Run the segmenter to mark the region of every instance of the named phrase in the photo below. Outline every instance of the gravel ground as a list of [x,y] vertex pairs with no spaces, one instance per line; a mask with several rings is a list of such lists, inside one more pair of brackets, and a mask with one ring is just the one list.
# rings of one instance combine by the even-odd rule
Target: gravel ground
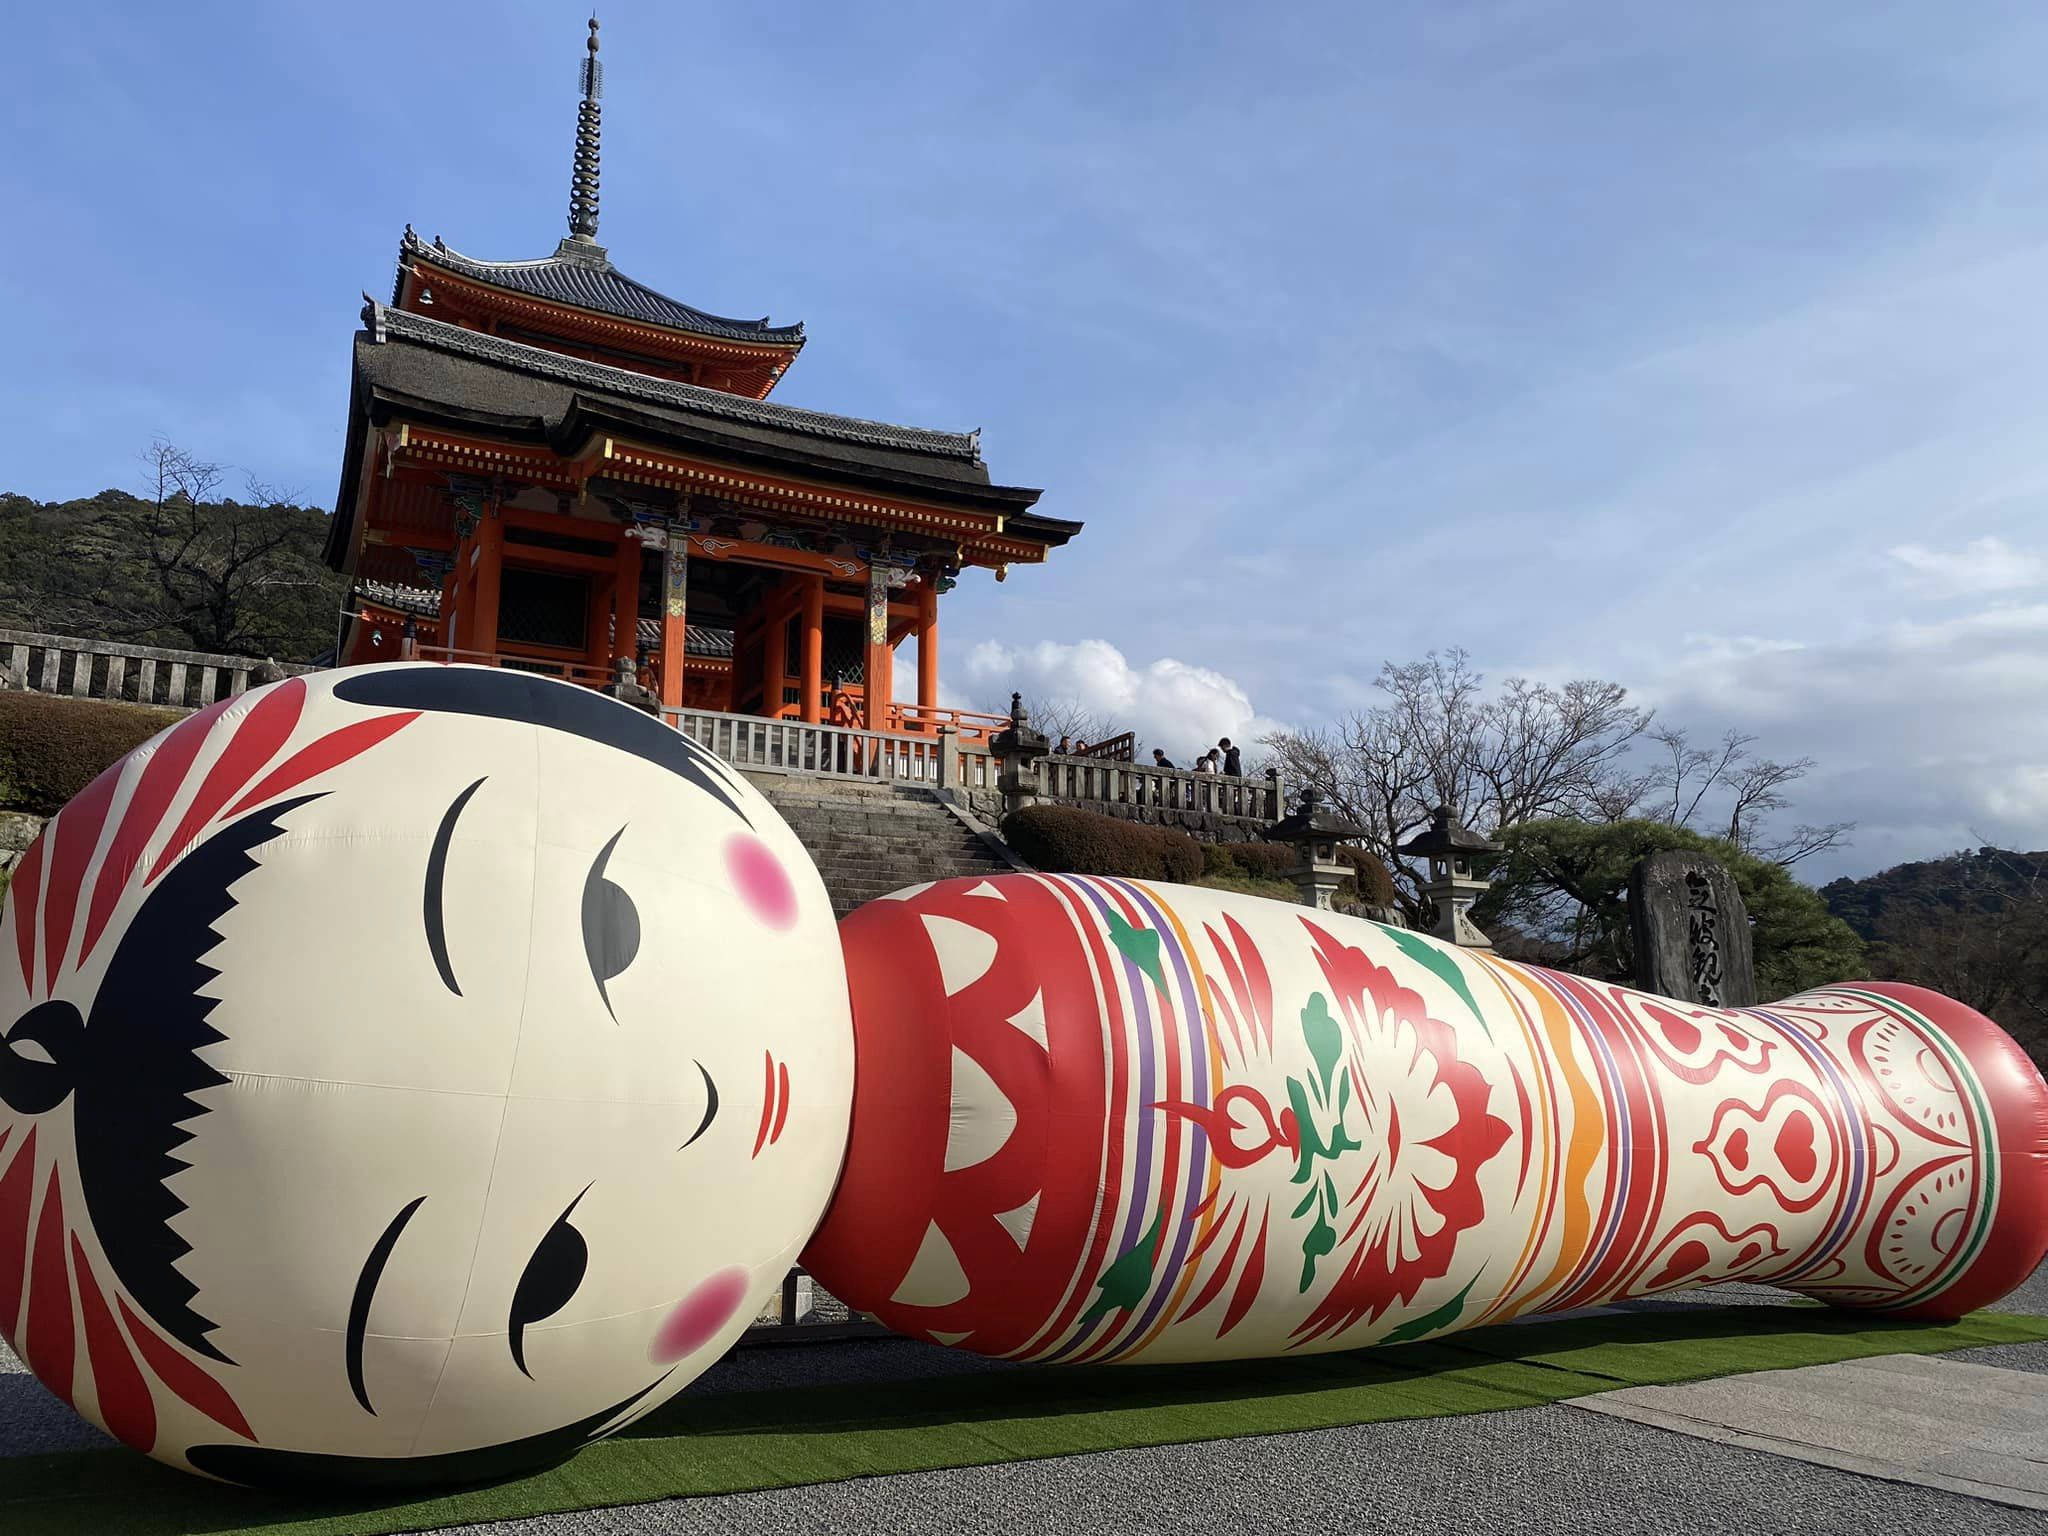
[[1996,1536],[2041,1535],[2041,1515],[1795,1462],[1555,1406],[1511,1412],[1101,1454],[649,1505],[471,1527],[465,1536],[600,1536],[600,1532],[669,1536],[829,1531],[838,1536],[892,1536],[904,1532],[1016,1536],[1018,1532],[1118,1533],[1251,1531],[1326,1536],[1332,1531],[1377,1530],[1464,1536],[1483,1531],[1679,1536],[1768,1532],[1923,1536],[1932,1529]]
[[[1378,1528],[1427,1534],[1494,1530],[1707,1536],[1711,1533],[1923,1533],[1932,1528],[1997,1536],[2048,1531],[2042,1515],[1677,1435],[1559,1405],[1500,1413],[1126,1451],[575,1513],[463,1528],[466,1536],[640,1536],[829,1530],[836,1536],[894,1536],[909,1531],[1016,1536],[1020,1530],[1102,1533],[1259,1530],[1279,1533]],[[701,1395],[779,1387],[925,1378],[1015,1368],[909,1340],[882,1339],[738,1349],[688,1389]],[[50,1396],[0,1346],[0,1456],[109,1443]],[[1626,1304],[1632,1309],[1770,1303],[1784,1296],[1769,1287],[1729,1285],[1671,1300]],[[1954,1357],[2048,1374],[2048,1343],[1962,1351]],[[1998,1308],[2048,1315],[2048,1264]]]

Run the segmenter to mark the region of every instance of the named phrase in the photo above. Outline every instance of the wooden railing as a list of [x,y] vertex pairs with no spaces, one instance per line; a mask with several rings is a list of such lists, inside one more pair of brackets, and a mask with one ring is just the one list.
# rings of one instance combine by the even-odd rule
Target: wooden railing
[[895,701],[887,706],[885,721],[891,730],[909,734],[930,735],[945,727],[953,728],[963,741],[979,746],[1011,724],[1009,717],[987,713],[946,707],[929,707]]
[[1039,763],[1042,794],[1051,799],[1082,806],[1112,804],[1153,807],[1238,817],[1267,822],[1278,821],[1285,813],[1279,779],[1272,777],[1245,778],[1177,769],[1165,769],[1072,756],[1048,755]]
[[593,688],[604,688],[612,682],[612,675],[607,669],[582,662],[571,662],[509,653],[458,649],[440,646],[414,645],[407,654],[394,655],[391,659],[415,659],[435,662],[477,665],[524,671],[555,678]]
[[75,697],[132,702],[179,709],[195,709],[246,691],[256,667],[269,665],[285,676],[314,671],[306,665],[267,663],[255,658],[136,645],[0,628],[0,663],[31,691]]

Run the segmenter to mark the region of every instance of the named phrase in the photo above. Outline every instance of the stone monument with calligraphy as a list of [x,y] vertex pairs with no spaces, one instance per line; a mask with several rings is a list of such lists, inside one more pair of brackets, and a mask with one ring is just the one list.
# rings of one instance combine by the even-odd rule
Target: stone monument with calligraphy
[[1713,1007],[1744,1007],[1756,1004],[1752,941],[1746,909],[1733,878],[1720,863],[1701,854],[1666,850],[1639,861],[1631,872],[1628,900],[1634,955],[1634,984],[1640,989],[1678,1000]]

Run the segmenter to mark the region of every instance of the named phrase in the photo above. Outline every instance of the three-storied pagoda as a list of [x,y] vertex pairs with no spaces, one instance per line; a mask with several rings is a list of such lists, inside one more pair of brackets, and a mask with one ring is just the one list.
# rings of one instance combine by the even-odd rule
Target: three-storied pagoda
[[[1040,561],[1081,527],[1034,511],[1040,491],[994,484],[979,453],[979,435],[896,426],[782,405],[767,398],[804,345],[803,327],[712,316],[627,278],[597,243],[601,67],[593,18],[582,72],[568,236],[543,260],[475,260],[405,229],[391,303],[368,300],[356,339],[344,467],[325,557],[353,581],[336,660],[343,665],[406,654],[523,667],[601,686],[627,665],[665,704],[818,722],[838,685],[870,728],[924,732],[950,716],[938,706],[937,601],[964,568]],[[916,704],[894,703],[893,651],[910,634],[919,639]]]

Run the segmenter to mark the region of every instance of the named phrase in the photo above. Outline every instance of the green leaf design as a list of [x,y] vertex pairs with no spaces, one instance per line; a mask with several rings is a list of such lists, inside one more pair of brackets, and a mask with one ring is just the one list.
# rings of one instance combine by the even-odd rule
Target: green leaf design
[[1305,1238],[1303,1243],[1304,1263],[1298,1290],[1305,1294],[1313,1280],[1317,1259],[1332,1252],[1336,1241],[1336,1232],[1319,1210],[1315,1224]]
[[1342,1054],[1343,1044],[1341,1027],[1331,1013],[1328,1001],[1324,994],[1316,992],[1300,1015],[1306,1043],[1317,1068],[1321,1087],[1326,1091],[1334,1068]]
[[1147,974],[1162,992],[1166,986],[1161,955],[1161,935],[1155,930],[1137,928],[1112,909],[1108,915],[1111,940],[1115,947]]
[[1385,931],[1403,954],[1419,963],[1446,982],[1468,1006],[1489,1040],[1491,1033],[1458,963],[1435,942],[1408,930],[1389,927]]
[[1443,1306],[1422,1317],[1413,1319],[1399,1326],[1380,1341],[1385,1344],[1408,1342],[1449,1326],[1459,1317],[1477,1278],[1476,1274],[1458,1294]]
[[1100,1294],[1080,1321],[1087,1324],[1110,1312],[1135,1308],[1149,1289],[1164,1216],[1163,1210],[1156,1214],[1151,1228],[1128,1250],[1114,1261],[1097,1281]]

